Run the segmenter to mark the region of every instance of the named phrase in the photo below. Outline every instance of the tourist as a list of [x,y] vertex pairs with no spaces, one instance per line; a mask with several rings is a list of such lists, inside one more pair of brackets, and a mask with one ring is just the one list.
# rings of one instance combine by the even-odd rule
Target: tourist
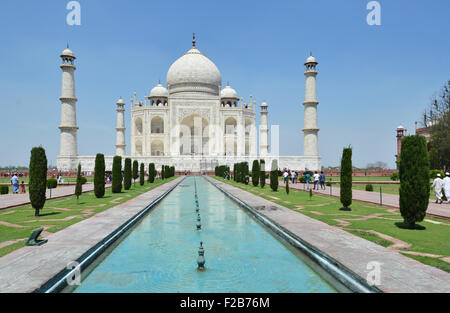
[[323,171],[321,171],[321,173],[319,177],[320,186],[322,190],[323,190],[327,189],[325,187],[326,178],[325,175]]
[[24,181],[22,181],[20,187],[20,193],[25,194],[26,192],[25,185]]
[[320,176],[317,172],[316,170],[315,173],[313,177],[314,177],[314,190],[317,190],[315,189],[319,190],[319,182]]
[[284,183],[287,184],[288,180],[288,178],[289,174],[286,170],[283,175],[284,179]]
[[442,195],[443,181],[440,177],[442,176],[438,173],[436,179],[433,181],[432,188],[434,188],[435,193],[437,200],[436,198],[436,203],[442,204],[443,203],[442,199]]
[[307,189],[308,190],[310,189],[310,185],[311,175],[310,176],[309,172],[306,172],[305,176],[305,180]]
[[296,173],[297,172],[293,171],[292,170],[291,175],[292,184],[295,184],[296,177]]
[[450,173],[448,172],[445,173],[446,177],[443,180],[443,185],[445,196],[446,197],[448,202],[450,203]]
[[15,172],[11,178],[12,190],[13,194],[18,194],[19,192],[19,180],[16,173]]

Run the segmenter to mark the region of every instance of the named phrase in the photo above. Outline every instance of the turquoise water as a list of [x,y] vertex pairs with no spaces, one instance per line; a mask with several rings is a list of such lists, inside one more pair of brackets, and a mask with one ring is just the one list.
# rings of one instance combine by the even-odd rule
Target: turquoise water
[[[88,274],[74,292],[211,292],[335,292],[336,290],[307,265],[296,251],[278,239],[214,186],[201,177],[188,177],[134,227],[124,239],[108,252],[104,258],[88,270]],[[196,263],[200,241],[203,241],[206,262],[204,271],[198,271]],[[197,215],[195,208],[194,183],[197,187],[202,227],[200,231],[196,230]]]

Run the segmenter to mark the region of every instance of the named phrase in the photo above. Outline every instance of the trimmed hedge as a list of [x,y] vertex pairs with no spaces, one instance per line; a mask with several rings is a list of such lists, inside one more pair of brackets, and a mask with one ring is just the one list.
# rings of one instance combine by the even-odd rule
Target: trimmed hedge
[[270,185],[271,189],[275,192],[278,190],[278,186],[279,182],[278,181],[278,167],[277,160],[273,160],[272,163],[272,165],[270,173]]
[[139,177],[140,181],[140,185],[143,186],[145,182],[145,172],[144,165],[142,162],[140,165],[140,173]]
[[82,193],[82,182],[81,169],[81,165],[80,163],[78,164],[77,177],[75,190],[75,194],[77,198],[77,202],[78,204],[79,197]]
[[148,179],[149,183],[153,183],[155,179],[156,174],[155,165],[154,163],[150,163],[149,166],[149,172]]
[[138,170],[139,164],[137,160],[135,160],[133,161],[132,172],[132,176],[134,185],[135,185],[135,181],[138,177]]
[[94,176],[94,193],[96,197],[97,198],[101,198],[104,196],[105,192],[105,164],[104,155],[100,153],[96,155],[95,163]]
[[46,185],[47,189],[52,189],[57,188],[57,179],[53,178],[49,178],[48,180],[47,178]]
[[343,152],[341,162],[340,185],[340,200],[344,208],[348,209],[352,202],[352,147],[343,148]]
[[124,190],[129,190],[131,186],[132,182],[132,162],[130,158],[125,158],[124,165],[124,179],[123,183],[124,187]]
[[254,160],[253,162],[252,169],[252,182],[253,186],[257,187],[259,183],[260,173],[260,166],[258,160]]
[[46,154],[44,148],[40,147],[34,147],[31,151],[30,163],[29,168],[29,196],[32,207],[35,209],[35,216],[39,216],[39,212],[44,206],[46,199],[46,192],[47,170],[47,161]]
[[120,193],[122,189],[122,157],[120,156],[114,156],[113,160],[112,175],[112,193]]
[[265,162],[262,158],[260,161],[260,173],[259,171],[260,176],[259,181],[261,188],[264,188],[265,184],[266,175],[265,172]]
[[371,184],[366,184],[365,189],[366,191],[373,192],[374,190],[373,185]]
[[1,185],[0,188],[0,193],[1,195],[6,194],[10,193],[9,192],[9,187],[5,185]]
[[399,158],[399,164],[400,186],[399,190],[400,202],[400,211],[405,223],[408,228],[414,229],[416,222],[423,221],[429,204],[430,182],[429,156],[426,139],[420,135],[415,135],[411,136],[405,136],[402,141],[402,149]]

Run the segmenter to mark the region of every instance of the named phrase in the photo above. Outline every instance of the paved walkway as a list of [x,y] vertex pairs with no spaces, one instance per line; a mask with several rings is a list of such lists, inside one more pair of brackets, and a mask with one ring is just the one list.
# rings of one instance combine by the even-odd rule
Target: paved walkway
[[[352,199],[354,200],[372,203],[376,204],[380,204],[380,195],[378,191],[370,192],[359,190],[353,189],[352,194]],[[446,202],[442,204],[437,204],[432,200],[430,200],[427,211],[427,215],[432,216],[441,216],[450,219],[450,204]],[[382,196],[382,203],[383,205],[399,209],[399,195],[383,193]],[[304,183],[299,183],[297,184],[289,184],[289,188],[300,190],[304,190]],[[332,190],[332,196],[340,197],[340,188],[333,185]],[[330,195],[330,187],[327,186],[325,190],[314,191],[314,192],[323,194]],[[279,182],[279,188],[285,188],[284,182]],[[271,185],[270,184],[270,180],[267,180],[267,184]]]
[[211,182],[240,200],[277,224],[284,228],[338,262],[365,280],[371,270],[367,269],[369,263],[375,261],[380,263],[381,284],[376,287],[385,292],[404,293],[422,292],[433,293],[450,292],[450,274],[436,268],[426,265],[369,241],[353,235],[341,229],[316,220],[240,189],[207,177]]
[[[30,204],[29,193],[24,194],[12,194],[0,195],[0,210]],[[70,186],[59,187],[51,190],[51,194],[51,198],[58,198],[67,196],[75,194],[75,184]],[[94,190],[94,183],[87,183],[82,186],[83,193],[88,192]],[[47,188],[46,195],[47,199],[50,199],[50,190]],[[110,184],[106,184],[105,187],[108,188],[112,185]]]
[[49,241],[42,246],[26,247],[17,250],[0,258],[0,293],[30,293],[40,287],[66,267],[71,262],[76,260],[127,221],[133,217],[144,208],[181,181],[185,177],[180,177],[172,181],[149,191],[124,203],[97,214],[90,218],[70,226],[58,232],[45,237]]

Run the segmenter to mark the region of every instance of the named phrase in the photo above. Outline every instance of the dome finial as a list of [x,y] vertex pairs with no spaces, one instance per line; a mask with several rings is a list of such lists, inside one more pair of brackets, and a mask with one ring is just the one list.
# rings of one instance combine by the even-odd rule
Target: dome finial
[[195,46],[196,41],[195,36],[195,31],[193,34],[193,41],[192,42],[194,48]]

